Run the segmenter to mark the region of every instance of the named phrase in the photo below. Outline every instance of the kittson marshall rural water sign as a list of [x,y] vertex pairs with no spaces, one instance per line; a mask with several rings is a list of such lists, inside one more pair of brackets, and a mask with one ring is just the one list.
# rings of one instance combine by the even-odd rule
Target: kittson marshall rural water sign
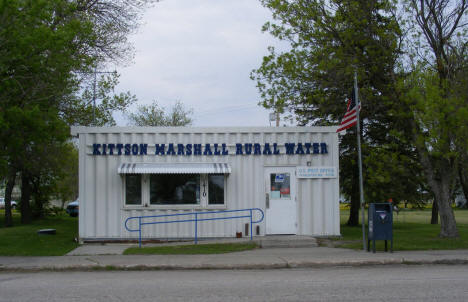
[[238,155],[304,155],[311,154],[313,155],[328,154],[328,148],[326,143],[310,142],[312,143],[285,143],[283,147],[276,143],[266,143],[262,144],[258,143],[236,143],[230,153],[230,146],[224,143],[220,144],[215,143],[213,144],[155,144],[151,145],[145,144],[135,144],[113,143],[103,144],[95,143],[91,146],[93,150],[92,155],[101,156],[115,155],[119,156],[121,155],[128,156],[132,155],[137,156],[147,155],[168,156],[215,156]]

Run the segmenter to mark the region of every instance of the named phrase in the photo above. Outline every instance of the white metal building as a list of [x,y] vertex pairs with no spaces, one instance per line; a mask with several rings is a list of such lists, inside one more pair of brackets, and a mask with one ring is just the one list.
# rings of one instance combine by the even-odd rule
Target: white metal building
[[[317,236],[340,235],[339,194],[339,163],[337,127],[288,127],[194,128],[176,127],[172,128],[138,127],[72,127],[72,134],[79,137],[79,235],[81,241],[94,240],[121,240],[138,238],[138,233],[128,232],[123,223],[130,217],[255,208],[261,208],[265,214],[264,220],[254,230],[254,235],[283,234],[312,235]],[[198,237],[235,237],[237,232],[245,232],[245,225],[250,219],[234,219],[198,222]],[[142,237],[156,239],[189,238],[194,237],[194,224],[181,222],[143,226]]]

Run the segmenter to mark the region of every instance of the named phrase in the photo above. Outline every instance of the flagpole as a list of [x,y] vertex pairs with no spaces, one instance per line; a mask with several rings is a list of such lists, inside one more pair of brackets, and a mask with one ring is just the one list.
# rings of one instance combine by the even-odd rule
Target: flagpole
[[363,184],[362,161],[361,151],[360,132],[360,102],[358,98],[357,74],[356,69],[354,72],[354,91],[355,95],[354,96],[356,101],[357,115],[356,113],[357,119],[357,141],[358,155],[359,177],[360,200],[361,208],[361,216],[362,232],[363,248],[364,252],[367,248],[366,246],[365,223],[365,205],[363,189]]

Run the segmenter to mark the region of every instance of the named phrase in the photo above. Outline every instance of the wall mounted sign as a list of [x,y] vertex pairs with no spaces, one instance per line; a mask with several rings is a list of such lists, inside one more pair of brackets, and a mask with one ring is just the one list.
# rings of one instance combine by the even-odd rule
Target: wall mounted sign
[[296,168],[296,172],[297,178],[336,178],[337,176],[337,171],[336,167],[328,166],[315,167],[305,166],[300,166]]
[[235,144],[235,153],[229,153],[228,147],[225,143],[219,144],[216,143],[212,144],[156,144],[152,145],[144,144],[133,144],[113,143],[103,144],[95,143],[92,145],[93,151],[92,155],[104,156],[109,155],[124,155],[128,156],[133,155],[141,155],[174,156],[172,155],[181,156],[212,156],[239,155],[278,155],[282,154],[291,155],[320,154],[328,154],[327,144],[323,142],[319,143],[285,143],[284,148],[275,143],[266,143],[262,144],[258,143],[239,143]]

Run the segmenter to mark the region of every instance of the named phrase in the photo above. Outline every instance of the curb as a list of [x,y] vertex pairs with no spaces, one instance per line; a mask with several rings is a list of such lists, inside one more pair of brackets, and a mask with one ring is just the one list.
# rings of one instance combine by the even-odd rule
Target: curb
[[420,260],[389,259],[387,260],[359,260],[337,261],[311,261],[278,263],[266,264],[211,264],[189,265],[120,265],[101,265],[97,264],[93,265],[52,266],[25,267],[19,266],[4,267],[0,266],[0,272],[64,272],[68,271],[79,272],[102,271],[132,271],[187,270],[261,270],[284,269],[316,268],[341,267],[387,266],[388,265],[453,265],[468,264],[468,259],[452,259]]

